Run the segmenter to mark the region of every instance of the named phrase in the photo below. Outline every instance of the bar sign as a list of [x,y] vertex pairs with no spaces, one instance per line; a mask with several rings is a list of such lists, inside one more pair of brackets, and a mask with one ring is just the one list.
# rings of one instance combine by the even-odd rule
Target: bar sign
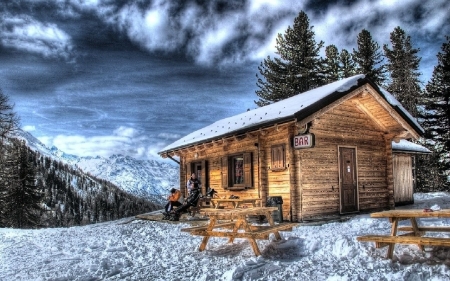
[[314,135],[312,134],[306,134],[302,135],[294,136],[293,141],[293,147],[296,149],[306,148],[310,148],[314,146]]

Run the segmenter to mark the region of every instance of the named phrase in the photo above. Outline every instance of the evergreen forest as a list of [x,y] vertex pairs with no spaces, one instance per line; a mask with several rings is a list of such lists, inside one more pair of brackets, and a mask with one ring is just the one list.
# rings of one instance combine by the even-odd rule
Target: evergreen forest
[[[273,57],[269,56],[260,63],[256,76],[258,88],[255,93],[259,99],[254,102],[259,106],[264,106],[356,74],[363,74],[373,82],[389,91],[418,121],[425,131],[422,138],[418,140],[410,140],[428,148],[433,153],[416,156],[416,192],[448,191],[450,187],[450,37],[446,37],[441,49],[437,55],[437,62],[430,81],[421,81],[419,49],[414,47],[411,37],[398,25],[390,34],[390,43],[380,46],[373,38],[369,30],[363,28],[355,39],[355,48],[351,50],[341,49],[333,44],[327,45],[322,41],[317,42],[313,28],[306,13],[301,11],[295,19],[293,25],[288,27],[284,34],[278,34],[276,41],[276,51]],[[323,48],[325,56],[320,56]]]
[[119,219],[155,210],[161,207],[153,203],[126,193],[110,182],[97,178],[71,166],[42,155],[30,149],[23,140],[10,137],[12,132],[16,129],[19,121],[8,101],[8,97],[0,92],[0,123],[2,132],[0,168],[0,227],[25,228],[56,227],[63,227],[96,223]]

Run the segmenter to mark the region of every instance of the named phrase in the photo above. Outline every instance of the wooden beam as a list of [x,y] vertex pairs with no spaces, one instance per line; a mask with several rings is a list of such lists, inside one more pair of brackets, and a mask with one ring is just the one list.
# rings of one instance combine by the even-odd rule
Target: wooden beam
[[173,156],[167,155],[168,159],[169,158],[180,165],[180,162],[172,157]]
[[299,121],[300,124],[308,123],[319,117],[325,113],[335,108],[347,100],[348,100],[362,93],[363,93],[364,89],[360,87],[350,93],[341,98],[334,102],[326,106],[307,117]]
[[376,101],[391,115],[394,120],[398,122],[398,123],[410,133],[413,138],[417,139],[420,137],[418,133],[399,115],[389,103],[385,100],[369,85],[367,85],[367,90]]
[[387,132],[387,130],[385,126],[377,119],[379,118],[374,117],[372,113],[357,99],[353,99],[352,101],[356,106],[359,109],[370,118],[381,131],[386,132]]

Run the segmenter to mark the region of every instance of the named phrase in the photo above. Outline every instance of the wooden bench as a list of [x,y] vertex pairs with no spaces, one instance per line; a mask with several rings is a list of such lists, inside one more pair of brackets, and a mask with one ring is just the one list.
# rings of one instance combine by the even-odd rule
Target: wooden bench
[[261,206],[262,199],[260,198],[242,198],[238,199],[232,198],[227,199],[225,198],[215,198],[211,199],[211,201],[212,205],[213,203],[214,208],[220,208],[222,204],[227,203],[231,203],[233,206],[233,208],[237,208],[242,205],[245,204],[252,204],[253,207],[257,207],[257,205]]
[[[247,238],[262,239],[268,239],[271,233],[274,233],[278,231],[292,231],[292,228],[298,225],[298,223],[283,223],[278,225],[270,226],[250,226],[251,231],[241,232],[219,232],[214,230],[208,231],[208,225],[201,226],[181,229],[181,231],[191,233],[191,235],[206,236],[204,235],[219,237]],[[213,228],[227,228],[232,229],[236,222],[226,222],[228,223],[216,224]]]
[[[188,232],[203,231],[207,229],[208,227],[208,225],[203,225],[201,226],[186,228],[181,229],[182,232]],[[233,221],[230,222],[215,224],[215,228],[232,228],[235,224],[235,222],[231,222]]]
[[202,208],[209,208],[209,206],[204,206],[203,203],[209,203],[211,202],[211,198],[207,197],[202,197],[200,198],[199,198],[196,205],[195,206],[191,206],[188,210],[189,214],[193,217],[198,213],[199,213]]
[[[450,232],[450,227],[438,227],[430,226],[426,227],[422,226],[418,226],[418,231],[423,232],[429,231],[436,232]],[[409,226],[405,226],[407,227],[398,227],[398,231],[413,231],[413,227]]]
[[[450,218],[450,209],[443,209],[436,211],[432,211],[421,209],[410,209],[406,210],[402,209],[396,209],[385,211],[372,213],[370,216],[373,218],[387,218],[391,224],[391,230],[390,235],[369,235],[358,237],[357,240],[364,242],[375,242],[375,246],[378,248],[388,246],[387,257],[388,258],[392,259],[395,245],[397,244],[415,244],[422,250],[424,250],[424,246],[435,246],[450,247],[450,237],[446,238],[434,237],[427,237],[423,235],[427,232],[450,232],[450,227],[446,226],[420,226],[417,219],[426,219],[430,218],[439,219],[446,219]],[[399,227],[399,222],[405,220],[409,220],[411,224],[410,226],[403,226]],[[398,234],[399,231],[408,233]]]
[[[249,242],[256,256],[261,254],[255,239],[269,239],[270,234],[273,233],[277,241],[282,239],[279,231],[283,230],[286,231],[291,230],[298,223],[286,223],[274,224],[271,214],[279,208],[273,207],[254,207],[256,208],[222,209],[205,209],[201,210],[201,213],[210,217],[209,224],[196,227],[182,229],[181,231],[187,232],[193,235],[204,236],[198,250],[200,251],[206,250],[205,249],[210,237],[220,237],[229,239],[229,243],[233,243],[235,238],[246,238]],[[248,220],[248,216],[252,215],[263,215],[268,218],[269,226],[252,225]],[[227,222],[218,222],[220,221],[227,220]]]
[[425,246],[435,246],[450,247],[450,238],[430,237],[413,236],[407,235],[394,236],[386,235],[366,235],[364,236],[357,237],[357,240],[363,242],[371,242],[382,243],[393,244],[391,243],[398,244],[415,244]]

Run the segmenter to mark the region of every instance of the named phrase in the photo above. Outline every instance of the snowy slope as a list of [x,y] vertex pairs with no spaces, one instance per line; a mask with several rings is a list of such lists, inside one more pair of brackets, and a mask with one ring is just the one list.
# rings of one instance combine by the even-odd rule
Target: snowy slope
[[171,187],[179,187],[179,167],[165,163],[152,160],[137,160],[128,156],[118,155],[114,155],[107,159],[99,157],[82,157],[70,162],[83,170],[97,177],[105,179],[115,184],[124,190],[140,197],[152,199],[156,196],[160,195],[165,199]]
[[[286,240],[280,242],[261,240],[257,242],[263,256],[255,257],[247,239],[235,239],[234,244],[227,244],[227,238],[211,237],[205,251],[199,253],[198,248],[202,239],[179,230],[190,225],[186,223],[176,223],[135,220],[130,222],[125,219],[106,223],[78,227],[32,230],[0,229],[0,280],[156,280],[315,280],[343,281],[358,280],[408,280],[412,281],[431,280],[450,280],[450,248],[427,248],[424,253],[415,245],[395,245],[394,261],[385,259],[387,248],[376,249],[372,243],[358,242],[356,236],[368,234],[389,234],[391,225],[387,219],[373,219],[367,214],[354,216],[346,222],[317,225],[304,225],[297,227],[291,232],[281,232]],[[421,209],[437,205],[442,208],[450,208],[450,193],[431,193],[429,194],[415,194],[415,205],[400,207]],[[449,225],[450,219],[424,219],[421,223],[434,226]],[[434,234],[449,237],[448,233]],[[406,225],[408,221],[401,221],[400,225]]]
[[179,186],[179,166],[153,160],[138,160],[127,156],[119,155],[114,155],[108,158],[98,157],[79,157],[65,153],[55,147],[48,148],[28,132],[18,131],[17,136],[26,141],[29,147],[43,155],[68,164],[80,169],[84,172],[111,182],[115,184],[123,190],[134,195],[154,201],[163,202],[171,187]]

